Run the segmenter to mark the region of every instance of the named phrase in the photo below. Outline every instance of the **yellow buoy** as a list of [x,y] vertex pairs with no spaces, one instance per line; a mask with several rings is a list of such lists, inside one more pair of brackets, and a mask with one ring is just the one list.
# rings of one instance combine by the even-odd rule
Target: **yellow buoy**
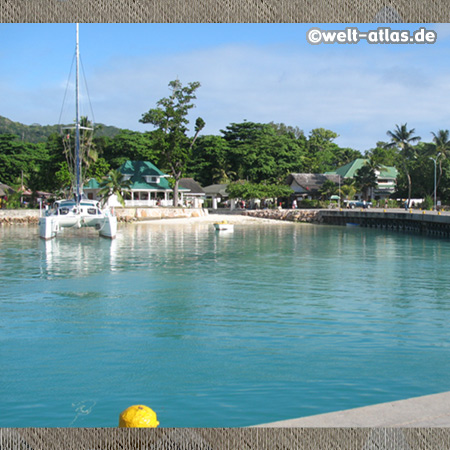
[[156,413],[150,408],[146,406],[142,405],[133,405],[126,409],[120,414],[119,419],[119,427],[126,428],[156,428],[159,424]]

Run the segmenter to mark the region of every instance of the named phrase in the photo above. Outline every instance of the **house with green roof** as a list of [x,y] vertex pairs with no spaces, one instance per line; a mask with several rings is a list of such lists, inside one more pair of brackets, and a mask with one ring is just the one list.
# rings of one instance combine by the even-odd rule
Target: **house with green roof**
[[[381,165],[375,172],[377,179],[377,184],[372,193],[372,199],[385,199],[395,192],[396,188],[396,181],[398,173],[397,169],[394,167]],[[342,179],[353,178],[358,170],[368,162],[368,159],[359,158],[337,169],[336,171],[328,172],[325,174],[332,174],[339,175]]]
[[83,185],[83,191],[87,198],[91,200],[98,200],[98,192],[100,189],[100,185],[98,181],[94,178],[91,178],[88,182]]
[[[131,184],[131,188],[124,192],[125,206],[132,207],[171,206],[173,202],[171,198],[173,194],[173,190],[170,185],[168,179],[169,176],[161,171],[152,163],[148,161],[127,161],[117,169],[123,174],[125,180],[130,180]],[[98,194],[99,186],[97,180],[90,180],[88,184],[84,186],[84,191],[88,197],[95,199]],[[181,203],[183,203],[183,195],[190,190],[179,186],[179,192],[181,196]],[[113,198],[109,201],[110,206],[119,206],[119,202]]]

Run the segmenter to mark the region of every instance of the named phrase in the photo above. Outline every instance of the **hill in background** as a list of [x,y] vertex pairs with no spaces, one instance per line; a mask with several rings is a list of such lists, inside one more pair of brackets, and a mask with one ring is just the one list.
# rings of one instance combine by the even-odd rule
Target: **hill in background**
[[[51,133],[60,133],[61,125],[43,125],[37,124],[27,125],[12,121],[6,117],[0,116],[0,134],[15,134],[23,141],[33,143],[45,142]],[[121,130],[118,128],[101,124],[95,124],[101,128],[96,131],[95,136],[104,136],[112,138],[118,134]]]

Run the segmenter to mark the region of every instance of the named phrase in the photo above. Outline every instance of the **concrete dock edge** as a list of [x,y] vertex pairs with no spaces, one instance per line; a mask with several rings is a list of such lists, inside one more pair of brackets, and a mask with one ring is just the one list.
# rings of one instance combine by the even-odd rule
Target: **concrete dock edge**
[[325,427],[426,427],[450,427],[450,392],[441,393],[364,407],[341,411],[270,423],[256,426],[259,427],[312,427],[316,428]]

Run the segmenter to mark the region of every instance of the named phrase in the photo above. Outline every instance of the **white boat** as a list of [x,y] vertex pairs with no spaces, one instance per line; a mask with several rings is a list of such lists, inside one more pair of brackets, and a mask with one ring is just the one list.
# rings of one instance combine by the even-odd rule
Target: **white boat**
[[229,223],[225,221],[221,221],[223,222],[218,222],[214,223],[214,226],[215,230],[220,231],[233,231],[234,229],[234,225]]
[[93,227],[99,232],[100,236],[106,237],[112,239],[116,237],[117,229],[117,218],[108,210],[102,210],[98,201],[82,199],[79,203],[74,200],[62,200],[55,202],[53,208],[47,212],[46,216],[39,218],[39,229],[40,237],[47,240],[56,237],[59,232],[63,231],[64,228],[72,228]]
[[50,211],[46,211],[44,217],[39,218],[39,231],[40,237],[47,240],[55,237],[65,228],[72,228],[93,227],[98,231],[100,235],[112,239],[116,237],[117,229],[117,219],[109,209],[102,210],[98,201],[85,199],[82,192],[81,171],[80,148],[80,130],[81,128],[79,116],[79,31],[77,23],[76,30],[76,111],[75,134],[76,176],[76,192],[73,200],[62,200],[55,202],[53,207]]

